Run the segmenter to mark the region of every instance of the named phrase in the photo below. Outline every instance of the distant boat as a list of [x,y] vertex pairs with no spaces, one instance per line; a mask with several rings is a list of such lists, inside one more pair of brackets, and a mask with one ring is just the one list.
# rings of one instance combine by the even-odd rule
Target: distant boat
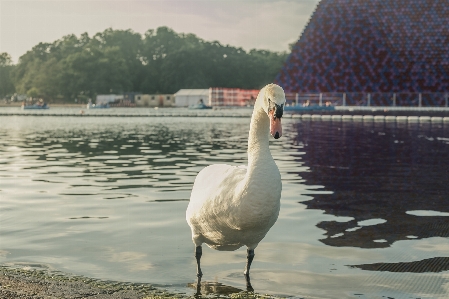
[[284,111],[300,112],[315,111],[334,111],[336,107],[332,106],[325,106],[313,105],[303,106],[297,105],[295,106],[288,106],[284,107]]
[[205,105],[201,99],[199,102],[199,103],[191,105],[187,108],[192,109],[212,109],[212,107],[210,106]]
[[41,104],[27,105],[23,105],[20,107],[24,110],[33,109],[49,109],[50,107],[45,103]]
[[110,108],[110,107],[108,103],[100,104],[92,104],[90,101],[87,105],[87,109],[103,109]]

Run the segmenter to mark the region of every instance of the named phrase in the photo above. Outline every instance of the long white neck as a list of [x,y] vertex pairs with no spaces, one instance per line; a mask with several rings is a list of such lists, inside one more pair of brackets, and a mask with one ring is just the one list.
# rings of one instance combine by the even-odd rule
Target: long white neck
[[256,103],[252,116],[249,133],[248,144],[248,167],[249,171],[254,170],[254,168],[260,164],[259,161],[263,160],[265,164],[268,161],[273,161],[269,147],[269,118],[268,116],[261,106]]

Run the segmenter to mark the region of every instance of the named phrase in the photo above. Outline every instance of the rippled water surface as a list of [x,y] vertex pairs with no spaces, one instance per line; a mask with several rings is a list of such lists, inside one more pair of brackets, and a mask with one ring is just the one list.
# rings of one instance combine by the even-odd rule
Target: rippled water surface
[[[154,283],[189,293],[194,292],[187,285],[194,282],[196,272],[190,230],[185,220],[185,213],[195,175],[205,166],[214,163],[245,164],[249,118],[221,117],[79,117],[1,116],[0,121],[0,260],[2,264],[46,267],[65,272],[112,280]],[[284,119],[284,137],[272,141],[270,147],[281,172],[283,183],[280,218],[256,250],[251,279],[255,292],[313,298],[446,298],[449,291],[449,126],[445,124],[420,124],[305,121]],[[232,252],[218,252],[204,246],[202,259],[203,281],[215,282],[237,289],[246,288],[242,273],[246,258],[245,248]]]

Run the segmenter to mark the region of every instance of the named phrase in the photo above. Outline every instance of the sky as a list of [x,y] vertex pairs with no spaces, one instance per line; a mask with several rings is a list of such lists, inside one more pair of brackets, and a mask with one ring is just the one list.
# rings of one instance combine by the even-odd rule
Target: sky
[[0,0],[0,53],[7,52],[12,56],[13,62],[17,64],[18,58],[40,42],[52,42],[72,33],[78,36],[86,31],[91,36],[108,28],[119,30],[131,30],[143,34],[149,29],[155,29],[164,25],[180,33],[192,33],[205,40],[210,41],[216,40],[223,44],[246,49],[263,49],[275,51],[288,51],[288,45],[298,40],[319,0],[162,0]]

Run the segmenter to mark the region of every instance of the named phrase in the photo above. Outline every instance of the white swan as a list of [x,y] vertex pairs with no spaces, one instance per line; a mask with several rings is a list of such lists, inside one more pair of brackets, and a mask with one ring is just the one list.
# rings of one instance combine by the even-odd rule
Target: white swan
[[197,263],[197,277],[201,277],[200,259],[202,254],[202,244],[206,243],[209,247],[219,250],[235,250],[243,246],[247,246],[247,263],[244,273],[249,284],[249,271],[254,255],[254,250],[278,218],[282,186],[280,173],[271,155],[269,148],[269,131],[276,140],[282,135],[281,119],[285,102],[285,95],[283,90],[279,85],[269,84],[260,91],[256,100],[250,126],[248,142],[248,166],[233,166],[222,164],[211,165],[200,171],[195,180],[186,214],[186,219],[191,229]]

